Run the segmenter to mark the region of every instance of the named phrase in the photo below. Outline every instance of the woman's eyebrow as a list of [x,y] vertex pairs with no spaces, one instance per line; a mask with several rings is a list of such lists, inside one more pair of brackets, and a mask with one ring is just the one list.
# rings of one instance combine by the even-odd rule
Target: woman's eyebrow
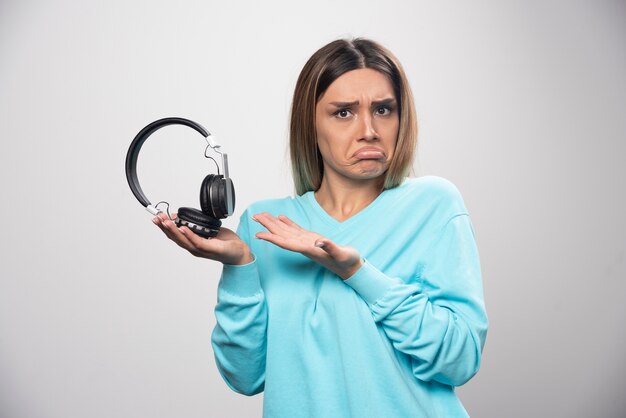
[[359,104],[359,101],[354,101],[350,102],[331,102],[330,104],[336,107],[350,107],[355,106]]
[[372,101],[372,105],[375,106],[382,105],[386,105],[395,104],[396,100],[395,98],[391,97],[389,98],[388,98]]
[[[372,101],[372,105],[374,106],[394,104],[396,101],[396,99],[392,97],[388,97],[390,98],[386,98]],[[346,102],[333,102],[329,103],[329,104],[339,108],[348,107],[358,106],[360,102],[357,100],[358,101]]]

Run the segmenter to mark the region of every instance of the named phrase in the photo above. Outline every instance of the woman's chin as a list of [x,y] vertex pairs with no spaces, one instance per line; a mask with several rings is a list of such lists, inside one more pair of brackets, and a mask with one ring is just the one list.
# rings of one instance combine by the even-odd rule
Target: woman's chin
[[377,169],[363,170],[363,169],[358,172],[354,173],[350,173],[352,174],[350,177],[356,180],[370,180],[382,177],[385,174],[386,170],[378,168]]
[[363,160],[358,164],[356,172],[359,177],[368,178],[375,178],[384,175],[387,169],[387,167],[378,160]]

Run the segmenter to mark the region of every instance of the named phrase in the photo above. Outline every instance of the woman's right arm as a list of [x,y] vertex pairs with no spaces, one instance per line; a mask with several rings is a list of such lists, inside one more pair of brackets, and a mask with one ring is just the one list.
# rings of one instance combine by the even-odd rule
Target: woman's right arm
[[[169,219],[167,215],[161,213],[152,220],[165,234],[169,238],[181,247],[185,249],[195,256],[210,259],[221,262],[225,264],[240,265],[246,264],[252,262],[252,256],[248,244],[238,236],[239,230],[237,234],[226,228],[221,228],[217,236],[211,239],[206,239],[197,235],[185,226],[178,228],[173,221]],[[173,214],[174,220],[177,214]]]
[[267,311],[264,294],[260,284],[260,278],[256,261],[250,250],[249,243],[248,216],[246,211],[242,216],[236,233],[222,227],[215,238],[209,239],[201,238],[185,227],[177,228],[165,215],[161,215],[154,220],[168,237],[194,255],[219,261],[224,264],[218,287],[218,301],[215,309],[216,325],[212,334],[212,344],[218,369],[228,386],[235,391],[247,395],[253,395],[263,391],[265,378]]

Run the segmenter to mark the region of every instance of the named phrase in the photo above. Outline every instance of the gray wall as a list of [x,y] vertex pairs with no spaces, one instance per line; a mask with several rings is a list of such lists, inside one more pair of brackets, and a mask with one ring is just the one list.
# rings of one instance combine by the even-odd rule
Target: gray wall
[[[365,1],[267,2],[153,1],[1,0],[0,7],[0,178],[3,213],[0,273],[0,416],[13,418],[100,417],[260,417],[262,396],[248,398],[231,393],[216,372],[209,340],[220,265],[192,257],[165,239],[129,191],[122,168],[128,144],[142,126],[163,116],[183,116],[199,121],[221,138],[231,157],[231,170],[238,192],[237,216],[225,223],[232,228],[244,208],[255,200],[292,193],[285,155],[289,104],[297,73],[313,51],[334,38],[353,35],[375,38],[393,50],[405,66],[415,94],[421,129],[417,173],[445,176],[459,186],[474,221],[483,267],[486,300],[491,321],[481,372],[458,392],[474,417],[623,417],[626,409],[623,389],[626,305],[626,168],[626,7],[621,1],[523,1],[435,2]],[[143,150],[139,170],[145,192],[154,201],[167,199],[175,206],[196,206],[200,180],[214,168],[203,156],[203,140],[188,129],[176,127],[155,135]]]

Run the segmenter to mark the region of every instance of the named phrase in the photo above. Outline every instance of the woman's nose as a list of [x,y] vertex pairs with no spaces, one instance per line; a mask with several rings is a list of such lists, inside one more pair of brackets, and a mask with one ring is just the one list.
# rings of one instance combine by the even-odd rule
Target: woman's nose
[[378,135],[373,124],[373,120],[372,116],[368,114],[364,114],[359,119],[359,140],[365,140],[370,141],[378,139]]

